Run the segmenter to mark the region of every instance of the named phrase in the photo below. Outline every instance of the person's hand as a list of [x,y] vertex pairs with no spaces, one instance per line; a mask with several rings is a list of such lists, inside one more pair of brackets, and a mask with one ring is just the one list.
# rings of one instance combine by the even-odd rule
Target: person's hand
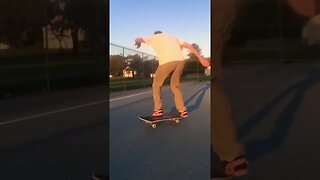
[[203,58],[202,59],[201,57],[200,62],[204,67],[208,67],[210,64],[210,63],[207,59]]
[[141,47],[141,43],[137,42],[135,42],[136,48],[140,48]]
[[143,42],[143,39],[141,38],[136,38],[135,41],[135,43],[139,43]]
[[141,44],[143,41],[143,39],[141,38],[136,38],[135,40],[135,44],[137,48],[140,48]]

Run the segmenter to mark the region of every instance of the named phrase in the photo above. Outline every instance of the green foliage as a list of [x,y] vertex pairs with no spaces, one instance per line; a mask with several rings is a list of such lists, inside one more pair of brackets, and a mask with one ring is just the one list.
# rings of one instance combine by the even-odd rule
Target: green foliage
[[[194,53],[190,52],[188,52],[188,56],[187,54],[189,60],[196,60],[197,58]],[[201,50],[198,44],[194,43],[190,44],[200,53],[198,54],[201,54]]]
[[142,75],[139,73],[142,73],[143,69],[143,62],[141,56],[137,54],[133,54],[135,55],[128,55],[126,58],[127,61],[129,66],[138,72],[138,75]]
[[37,40],[40,41],[42,35],[41,28],[45,22],[45,13],[47,2],[42,0],[34,0],[30,1],[26,0],[13,1],[9,0],[0,0],[0,21],[2,22],[0,28],[0,42],[7,43],[14,47],[18,47],[22,46],[26,44],[32,43]]
[[61,2],[65,3],[65,7],[63,10],[59,9],[59,1],[45,0],[14,0],[16,1],[8,0],[0,0],[0,22],[2,22],[0,28],[0,43],[5,43],[14,48],[20,48],[29,45],[33,45],[42,44],[43,39],[42,28],[52,20],[57,15],[62,15],[65,21],[62,23],[55,24],[55,28],[60,27],[67,28],[72,27],[75,29],[79,27],[85,29],[88,35],[92,35],[90,39],[94,41],[101,41],[101,34],[106,32],[106,27],[107,16],[106,9],[106,1],[78,0],[61,0]]
[[122,75],[122,70],[126,67],[125,58],[119,55],[111,55],[109,58],[109,74],[113,76],[118,76]]

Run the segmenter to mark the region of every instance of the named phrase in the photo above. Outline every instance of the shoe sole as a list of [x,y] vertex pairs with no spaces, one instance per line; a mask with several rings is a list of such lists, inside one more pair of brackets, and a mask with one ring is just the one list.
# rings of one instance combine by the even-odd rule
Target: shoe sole
[[233,175],[233,176],[222,178],[211,178],[211,180],[228,180],[233,178],[240,177],[244,176],[248,174],[249,170],[244,170],[240,171],[236,171],[238,172]]
[[164,115],[159,115],[155,116],[151,115],[151,117],[155,118],[163,116]]
[[229,180],[233,178],[234,177],[227,177],[223,178],[211,178],[211,180]]
[[95,180],[105,180],[107,178],[101,178],[97,177],[94,175],[92,175],[92,178]]
[[249,172],[249,170],[247,169],[243,170],[239,170],[232,176],[235,177],[239,177],[247,175]]

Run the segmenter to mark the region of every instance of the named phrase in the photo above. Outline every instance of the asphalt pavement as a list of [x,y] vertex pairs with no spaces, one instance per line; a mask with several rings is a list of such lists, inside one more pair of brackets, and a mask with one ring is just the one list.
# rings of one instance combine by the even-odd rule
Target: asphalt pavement
[[[138,119],[138,116],[144,116],[149,115],[153,110],[153,103],[151,88],[132,91],[125,93],[114,93],[110,97],[110,178],[116,180],[123,180],[127,179],[134,180],[146,180],[181,179],[185,180],[198,179],[209,179],[210,175],[210,108],[210,82],[192,83],[182,83],[181,88],[183,92],[186,105],[190,114],[189,118],[183,119],[178,125],[174,122],[163,122],[154,129],[149,125]],[[164,112],[177,112],[175,108],[173,95],[168,85],[162,88],[162,99]]]
[[10,180],[31,179],[36,180],[40,179],[53,180],[86,180],[91,179],[92,173],[106,173],[108,168],[108,138],[107,134],[108,124],[108,101],[106,91],[106,86],[93,87],[68,90],[27,97],[10,99],[0,101],[0,107],[1,111],[0,120],[0,179],[5,180]]
[[[109,169],[111,180],[148,180],[152,179],[185,180],[203,180],[210,179],[210,82],[190,82],[183,83],[181,87],[190,116],[179,124],[172,122],[163,122],[155,129],[139,120],[137,116],[148,115],[152,112],[152,95],[151,88],[140,89],[123,92],[112,93],[108,100],[106,86],[75,89],[50,93],[29,97],[0,100],[0,179],[9,180],[27,179],[72,180],[89,180],[92,173],[106,173]],[[320,136],[319,110],[320,104],[320,64],[300,64],[238,65],[230,66],[225,69],[225,87],[230,99],[233,109],[233,115],[240,139],[246,146],[247,156],[250,162],[250,174],[238,180],[265,180],[275,179],[302,180],[316,177],[320,168],[318,164],[320,147],[318,140]],[[168,85],[162,88],[163,96],[163,106],[165,112],[175,112],[173,95]]]
[[320,123],[319,124],[320,115],[319,111],[320,103],[320,64],[315,63],[305,64],[300,64],[281,64],[259,65],[248,65],[228,67],[225,72],[226,76],[226,84],[225,85],[233,107],[233,114],[235,122],[238,128],[238,132],[240,139],[246,146],[246,150],[247,156],[250,162],[250,172],[248,176],[237,179],[242,180],[268,180],[272,179],[295,180],[313,179],[318,176],[320,155],[319,156],[320,146],[318,142]]
[[[244,180],[268,180],[272,179],[299,180],[316,177],[320,168],[317,162],[320,159],[318,137],[320,137],[319,109],[320,105],[320,64],[314,63],[302,64],[280,64],[240,65],[228,66],[225,70],[225,87],[232,105],[234,121],[237,128],[240,140],[245,144],[247,156],[250,163],[250,175],[235,179]],[[191,112],[189,117],[180,124],[170,123],[164,123],[155,129],[139,121],[137,116],[150,114],[152,110],[152,98],[151,89],[146,89],[112,94],[110,105],[110,171],[111,179],[119,180],[126,179],[140,180],[159,179],[185,179],[204,180],[210,178],[210,127],[210,84],[204,83],[188,83],[182,85],[182,90],[185,95],[185,101]],[[165,111],[169,112],[174,111],[173,96],[168,86],[163,88],[163,99]]]

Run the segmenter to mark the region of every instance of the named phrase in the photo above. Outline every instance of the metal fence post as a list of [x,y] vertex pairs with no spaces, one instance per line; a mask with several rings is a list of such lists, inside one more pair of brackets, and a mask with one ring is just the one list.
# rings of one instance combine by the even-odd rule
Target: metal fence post
[[[125,92],[126,90],[126,82],[125,77],[122,77],[123,79],[123,83],[124,87],[123,88]],[[122,47],[122,50],[123,58],[125,58],[124,51],[124,47]],[[123,76],[123,72],[122,75]]]
[[[139,70],[139,66],[137,67],[135,67],[137,71],[138,75],[133,77],[137,77],[138,80],[136,81],[130,82],[130,80],[129,79],[127,83],[127,78],[125,77],[123,77],[124,75],[122,71],[121,75],[122,73],[122,77],[118,77],[118,79],[116,79],[120,81],[116,81],[115,84],[120,83],[118,87],[121,88],[121,83],[122,85],[122,90],[124,91],[128,90],[130,84],[128,83],[133,83],[134,86],[138,84],[141,88],[142,87],[146,88],[149,81],[149,77],[146,73],[146,69],[145,64],[149,57],[154,57],[154,61],[157,61],[157,57],[153,55],[150,54],[125,47],[111,43],[108,43],[112,46],[120,48],[120,53],[116,54],[119,55],[125,60],[126,67],[127,65],[128,67],[128,58],[129,54],[126,58],[125,56],[125,52],[127,49],[130,53],[132,51],[136,53],[135,55],[139,55],[142,56],[142,64]],[[152,61],[152,74],[154,70],[153,71],[154,65]],[[110,50],[109,53],[111,53]],[[147,55],[146,56],[146,57],[143,56]],[[133,72],[134,74],[134,69]]]
[[51,84],[50,81],[49,64],[48,45],[48,29],[47,25],[48,19],[47,13],[46,9],[47,11],[46,7],[44,13],[45,18],[45,22],[46,22],[44,27],[45,33],[45,57],[46,69],[45,67],[46,75],[46,85],[47,91],[50,91],[51,88],[50,85]]
[[50,66],[49,63],[49,59],[47,50],[44,51],[46,51],[45,55],[46,53],[46,78],[47,80],[46,81],[47,91],[50,91],[51,89],[50,83],[51,85],[50,80],[50,75],[49,70]]
[[152,76],[150,76],[150,80],[153,81],[154,76],[155,72],[154,71],[154,67],[155,57],[153,57],[151,64],[151,72]]
[[142,53],[142,70],[143,80],[144,88],[146,87],[146,83],[145,80],[146,82],[145,75],[145,71],[144,64],[145,62],[144,57],[144,53]]
[[284,47],[283,32],[283,18],[282,5],[281,1],[278,1],[278,20],[279,18],[278,22],[279,34],[280,38],[279,36],[280,42],[280,58],[283,62],[285,60],[284,51]]
[[198,82],[202,81],[200,79],[200,63],[197,61],[196,60],[197,64],[197,68],[198,78]]

